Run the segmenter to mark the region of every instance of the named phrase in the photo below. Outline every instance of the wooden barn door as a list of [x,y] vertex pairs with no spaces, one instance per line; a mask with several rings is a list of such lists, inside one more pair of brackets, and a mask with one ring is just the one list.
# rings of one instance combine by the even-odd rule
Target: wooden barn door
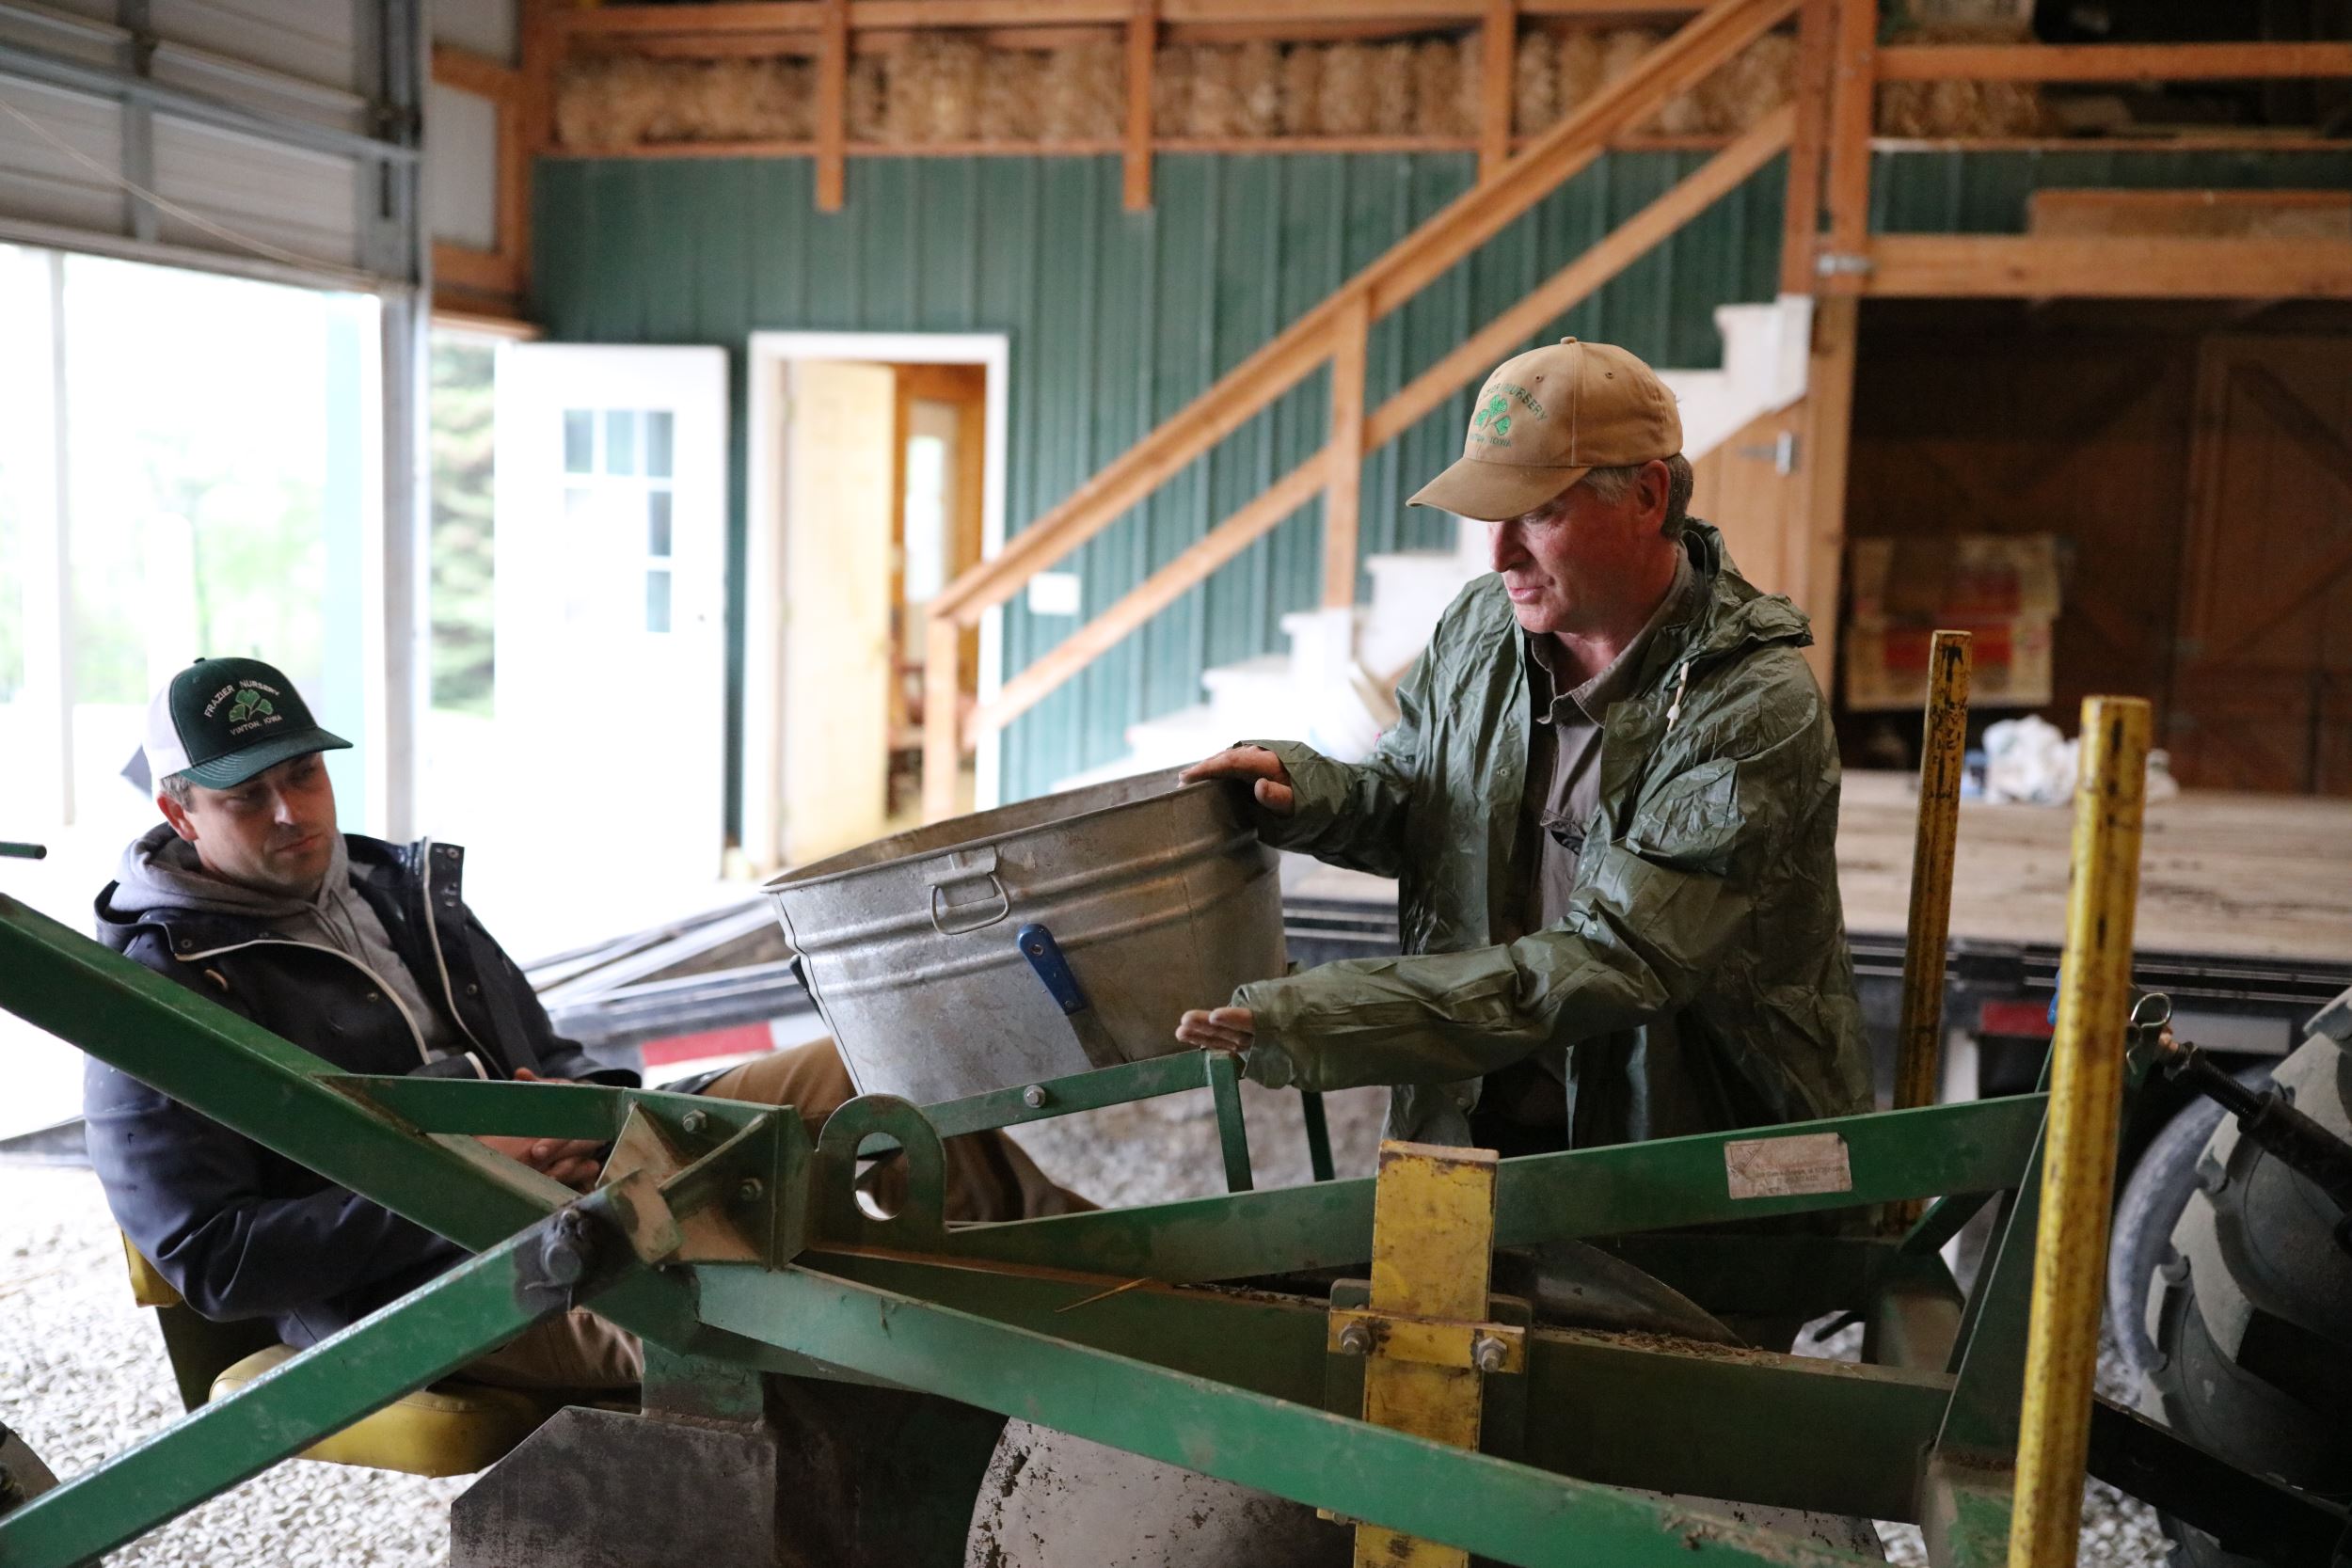
[[2342,338],[2245,338],[2211,339],[2201,355],[2191,499],[2169,739],[2176,771],[2185,783],[2203,787],[2352,795],[2352,344]]

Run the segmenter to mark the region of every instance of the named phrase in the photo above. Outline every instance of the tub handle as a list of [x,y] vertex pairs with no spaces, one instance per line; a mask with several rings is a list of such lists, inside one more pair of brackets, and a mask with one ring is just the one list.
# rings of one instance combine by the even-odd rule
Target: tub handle
[[[930,919],[936,932],[944,936],[958,936],[986,928],[1009,917],[1010,911],[1009,895],[998,875],[998,861],[993,847],[980,850],[953,852],[926,867],[926,878],[930,884]],[[946,903],[946,888],[985,878],[994,898],[959,906]],[[942,917],[981,912],[985,918],[950,925]]]

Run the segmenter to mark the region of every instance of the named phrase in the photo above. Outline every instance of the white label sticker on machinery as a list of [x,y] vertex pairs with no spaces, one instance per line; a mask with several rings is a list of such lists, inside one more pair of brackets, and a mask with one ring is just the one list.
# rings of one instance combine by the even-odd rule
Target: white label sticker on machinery
[[1817,1133],[1730,1142],[1724,1147],[1729,1196],[1738,1199],[1845,1192],[1853,1188],[1847,1148],[1838,1132]]

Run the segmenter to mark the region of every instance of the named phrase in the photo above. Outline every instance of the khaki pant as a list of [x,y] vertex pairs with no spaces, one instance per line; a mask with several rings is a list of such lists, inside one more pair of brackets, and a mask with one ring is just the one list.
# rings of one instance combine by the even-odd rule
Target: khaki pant
[[[637,1338],[582,1308],[536,1323],[516,1338],[465,1368],[461,1375],[473,1381],[516,1387],[597,1390],[635,1386],[642,1378],[643,1359]],[[1019,1147],[1000,1132],[989,1132],[949,1139],[945,1143],[944,1212],[948,1220],[997,1222],[1089,1211],[1096,1205],[1053,1183]],[[797,1108],[813,1142],[826,1118],[856,1092],[834,1042],[828,1037],[756,1058],[725,1072],[701,1092],[706,1096]],[[893,1160],[865,1182],[888,1208],[903,1182],[902,1163]]]

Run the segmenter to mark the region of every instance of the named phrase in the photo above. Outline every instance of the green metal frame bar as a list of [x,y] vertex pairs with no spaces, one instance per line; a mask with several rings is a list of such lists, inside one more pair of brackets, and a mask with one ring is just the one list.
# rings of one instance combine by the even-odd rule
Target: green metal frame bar
[[[1715,1224],[2012,1186],[2020,1179],[2039,1131],[2044,1099],[2027,1095],[1725,1133],[1707,1134],[1501,1161],[1499,1168],[1495,1242],[1498,1246]],[[1362,1263],[1370,1255],[1374,1181],[1368,1178],[950,1231],[940,1250],[954,1257],[1190,1283],[1305,1272]],[[1729,1142],[1834,1132],[1846,1141],[1853,1185],[1842,1192],[1737,1199],[1728,1195],[1724,1148]],[[872,1244],[906,1244],[876,1236]]]
[[155,1436],[0,1517],[0,1560],[12,1568],[67,1568],[94,1559],[488,1352],[574,1300],[573,1282],[551,1276],[547,1262],[550,1243],[577,1238],[574,1271],[602,1262],[603,1274],[577,1275],[580,1299],[642,1275],[603,1199],[593,1197],[507,1240],[280,1366],[236,1393],[190,1414]]
[[899,1294],[793,1266],[772,1274],[710,1268],[701,1271],[706,1318],[742,1336],[1166,1462],[1529,1568],[1607,1562],[1617,1568],[1728,1562],[1848,1568],[1867,1560],[1689,1513],[1668,1500],[1652,1500],[1418,1437]]
[[[219,1123],[478,1253],[497,1245],[574,1199],[569,1190],[465,1138],[426,1133],[350,1088],[356,1081],[270,1032],[0,894],[0,1006]],[[658,1273],[641,1271],[606,1294],[598,1309],[614,1322],[683,1353],[756,1356],[756,1349],[709,1329],[696,1319],[689,1285]],[[730,1103],[637,1092],[634,1102],[720,1111]],[[552,1096],[569,1092],[557,1085],[481,1085]]]
[[[1941,1421],[1952,1381],[1948,1376],[1627,1337],[1538,1328],[1530,1335],[1524,1402],[1532,1411],[1608,1410],[1606,1422],[1571,1419],[1528,1422],[1522,1461],[1581,1481],[1877,1517],[1910,1519],[1915,1507],[1918,1457]],[[1327,1408],[1328,1313],[1307,1298],[1185,1287],[1125,1287],[1116,1277],[953,1265],[914,1257],[809,1253],[800,1260],[807,1270],[1252,1392]],[[718,1281],[713,1268],[705,1291],[749,1292],[751,1286]],[[1359,1400],[1333,1413],[1356,1416]]]

